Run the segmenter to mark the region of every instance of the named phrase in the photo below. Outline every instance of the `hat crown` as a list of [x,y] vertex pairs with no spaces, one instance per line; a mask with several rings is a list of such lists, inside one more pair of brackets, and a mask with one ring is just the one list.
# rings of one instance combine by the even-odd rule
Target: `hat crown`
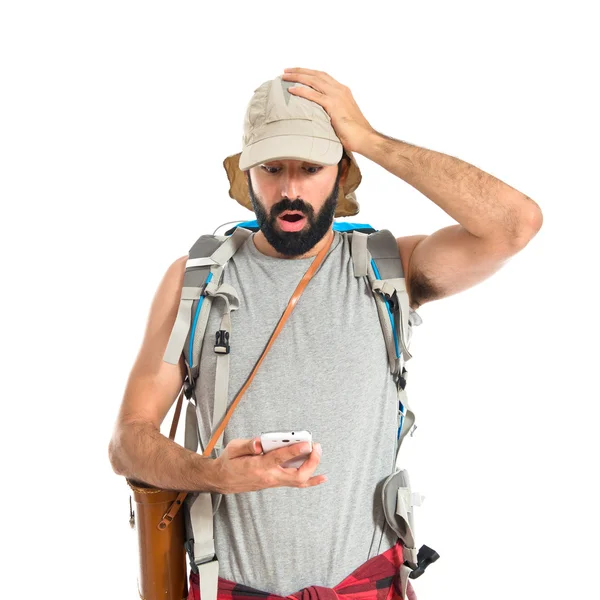
[[272,80],[266,81],[257,88],[247,107],[244,122],[244,132],[242,138],[243,147],[251,144],[264,136],[266,126],[271,123],[287,120],[307,120],[318,126],[319,131],[326,132],[331,139],[338,139],[332,126],[330,117],[323,107],[316,103],[300,96],[296,96],[288,91],[291,86],[312,88],[302,83],[285,81],[279,76]]

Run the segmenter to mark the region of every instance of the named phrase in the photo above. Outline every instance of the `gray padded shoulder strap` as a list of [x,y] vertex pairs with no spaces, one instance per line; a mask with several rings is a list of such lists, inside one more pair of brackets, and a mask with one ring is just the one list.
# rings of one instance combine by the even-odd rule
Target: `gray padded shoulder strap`
[[[396,240],[390,230],[381,230],[370,234],[354,231],[349,233],[351,237],[351,251],[355,277],[367,277],[374,295],[387,350],[391,373],[395,375],[401,374],[402,367],[397,342],[401,345],[405,361],[411,357],[408,351],[408,320],[409,307],[404,282],[404,274],[401,260]],[[392,310],[394,321],[393,328],[385,301],[384,296],[396,304]],[[374,260],[375,266],[371,265]]]
[[207,234],[200,236],[189,250],[186,265],[179,309],[164,355],[163,360],[172,364],[177,364],[186,344],[195,312],[201,296],[204,292],[204,284],[209,274],[213,272],[213,285],[218,285],[222,269],[229,259],[245,241],[252,231],[238,226],[231,236],[219,236]]
[[212,262],[206,261],[202,265],[198,259],[208,257],[223,243],[216,236],[208,235],[202,235],[194,244],[189,251],[184,276],[179,309],[163,358],[164,361],[173,364],[177,364],[181,356],[190,326],[192,313],[196,306],[202,292],[202,286],[208,275]]
[[356,277],[367,276],[370,258],[375,260],[381,279],[387,279],[404,278],[404,273],[396,239],[390,231],[384,229],[370,234],[354,231],[349,232],[351,239],[351,250],[354,268],[354,273]]
[[375,261],[377,265],[381,279],[387,279],[404,278],[404,273],[401,259],[396,239],[389,230],[385,229],[372,233],[367,236],[367,247],[371,256]]

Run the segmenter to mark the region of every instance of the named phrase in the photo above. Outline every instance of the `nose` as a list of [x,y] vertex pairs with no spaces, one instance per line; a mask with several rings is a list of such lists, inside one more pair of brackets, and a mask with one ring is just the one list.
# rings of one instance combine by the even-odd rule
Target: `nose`
[[302,197],[301,190],[301,186],[300,179],[299,175],[296,175],[288,170],[286,174],[281,178],[281,198],[288,198],[293,201],[294,200]]

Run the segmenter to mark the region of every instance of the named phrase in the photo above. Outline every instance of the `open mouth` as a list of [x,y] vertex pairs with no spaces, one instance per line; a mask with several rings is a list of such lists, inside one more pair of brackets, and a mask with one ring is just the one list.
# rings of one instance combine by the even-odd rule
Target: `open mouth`
[[306,218],[304,214],[298,211],[285,211],[283,214],[279,215],[278,220],[282,230],[287,231],[298,231],[304,227],[306,220]]
[[281,218],[286,221],[291,222],[295,222],[299,220],[304,218],[303,215],[296,213],[287,213],[283,215],[282,214]]

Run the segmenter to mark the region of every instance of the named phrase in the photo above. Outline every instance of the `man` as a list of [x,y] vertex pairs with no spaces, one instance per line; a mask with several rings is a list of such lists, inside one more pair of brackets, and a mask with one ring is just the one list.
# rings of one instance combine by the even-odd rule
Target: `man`
[[[317,255],[326,249],[326,256],[226,427],[224,452],[217,458],[202,457],[179,446],[160,434],[160,426],[187,376],[185,364],[172,365],[162,360],[178,310],[187,255],[176,260],[166,272],[154,298],[142,347],[132,370],[110,446],[110,460],[116,473],[166,489],[218,492],[224,495],[214,519],[215,548],[219,563],[219,595],[247,593],[301,597],[303,587],[325,597],[332,586],[338,594],[368,580],[372,586],[360,588],[361,597],[386,598],[391,585],[399,596],[395,573],[402,558],[394,533],[386,526],[378,486],[389,473],[396,436],[396,390],[389,371],[385,346],[373,299],[362,278],[354,278],[348,239],[332,228],[333,218],[358,213],[354,191],[362,179],[352,152],[358,152],[414,186],[459,222],[432,234],[397,238],[411,309],[466,289],[487,278],[530,241],[542,225],[542,212],[533,200],[484,172],[456,158],[401,142],[375,131],[358,108],[349,89],[324,72],[295,68],[256,89],[246,114],[243,152],[223,161],[230,181],[230,196],[254,211],[261,230],[250,236],[227,264],[226,279],[240,295],[240,307],[232,314],[231,395],[238,392],[262,352],[295,287]],[[195,391],[201,440],[211,439],[215,364],[211,335],[206,334]],[[297,471],[279,465],[304,451],[304,443],[262,454],[260,432],[292,429],[310,429],[315,439],[312,453]],[[218,331],[221,315],[217,302],[210,312],[206,332]],[[191,573],[190,598],[199,598],[197,574]]]

